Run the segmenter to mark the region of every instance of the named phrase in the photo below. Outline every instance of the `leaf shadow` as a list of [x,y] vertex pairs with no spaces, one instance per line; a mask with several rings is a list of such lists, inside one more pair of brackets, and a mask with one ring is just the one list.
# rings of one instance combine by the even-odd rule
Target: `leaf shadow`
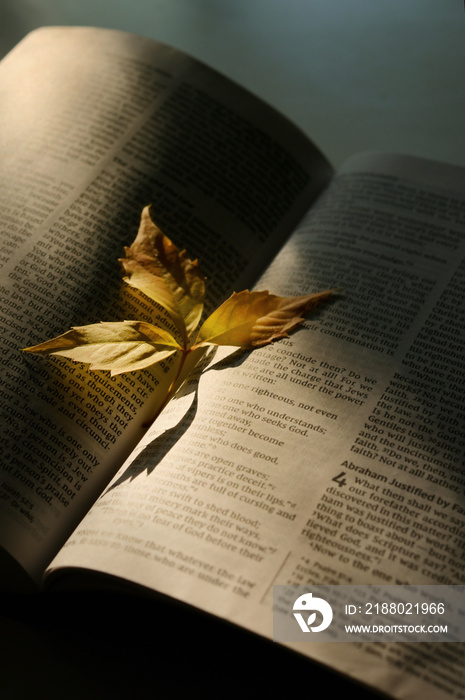
[[132,481],[145,472],[150,475],[192,424],[197,413],[198,407],[198,395],[199,381],[203,371],[220,370],[230,366],[241,364],[246,358],[250,351],[239,348],[226,357],[204,369],[209,360],[207,356],[196,369],[195,376],[180,392],[184,396],[194,393],[192,403],[178,423],[158,436],[142,450],[124,472],[107,490],[107,493],[128,481]]
[[215,363],[210,365],[205,371],[207,372],[215,370],[215,371],[224,369],[228,367],[238,366],[242,364],[253,351],[253,349],[248,349],[238,348],[229,354],[225,357],[219,360]]
[[145,447],[122,475],[109,487],[107,492],[112,490],[127,481],[132,481],[146,471],[149,476],[190,426],[194,419],[197,412],[198,404],[198,389],[197,386],[194,390],[193,402],[187,411],[178,423],[174,426],[166,430]]
[[179,422],[159,435],[140,452],[126,470],[107,490],[107,493],[128,481],[132,481],[145,472],[149,476],[193,423],[198,409],[198,398],[199,382],[203,372],[220,371],[229,367],[241,365],[253,351],[252,349],[237,348],[224,357],[205,368],[209,361],[209,357],[205,357],[196,369],[193,378],[181,391],[181,395],[185,396],[194,392],[193,401],[188,409]]

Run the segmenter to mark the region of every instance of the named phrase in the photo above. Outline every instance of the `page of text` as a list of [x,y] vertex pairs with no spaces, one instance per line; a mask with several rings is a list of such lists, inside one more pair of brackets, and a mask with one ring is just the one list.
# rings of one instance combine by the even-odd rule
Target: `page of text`
[[147,299],[122,287],[119,261],[135,237],[142,209],[150,203],[156,222],[175,243],[199,260],[208,279],[208,306],[221,302],[237,284],[250,284],[291,229],[330,173],[329,165],[303,135],[274,112],[209,69],[171,49],[140,38],[109,31],[53,28],[36,31],[3,61],[0,70],[1,194],[0,282],[2,335],[2,469],[0,477],[0,519],[3,545],[36,578],[143,433],[144,419],[153,414],[171,381],[169,363],[147,371],[109,379],[109,373],[93,373],[66,360],[51,360],[24,354],[21,350],[63,333],[73,326],[128,319],[154,320],[154,311]]
[[[303,324],[291,337],[250,353],[234,353],[214,363],[186,393],[165,410],[138,451],[126,464],[60,554],[54,566],[81,566],[120,576],[155,589],[271,636],[273,584],[463,583],[465,506],[463,466],[465,446],[463,347],[465,258],[465,173],[416,160],[365,157],[355,161],[338,175],[257,285],[283,295],[311,293],[328,288],[342,288],[337,299]],[[356,648],[314,644],[300,650],[402,698],[424,698],[462,697],[465,689],[463,650],[456,645],[368,645]]]

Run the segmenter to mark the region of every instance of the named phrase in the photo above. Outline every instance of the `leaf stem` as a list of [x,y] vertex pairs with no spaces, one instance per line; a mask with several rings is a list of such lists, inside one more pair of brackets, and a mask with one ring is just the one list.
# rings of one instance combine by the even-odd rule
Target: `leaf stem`
[[150,427],[155,421],[164,409],[179,388],[178,383],[184,364],[188,355],[192,351],[185,346],[181,350],[181,356],[176,375],[171,384],[163,401],[157,410],[153,417],[144,422],[143,427],[146,428]]

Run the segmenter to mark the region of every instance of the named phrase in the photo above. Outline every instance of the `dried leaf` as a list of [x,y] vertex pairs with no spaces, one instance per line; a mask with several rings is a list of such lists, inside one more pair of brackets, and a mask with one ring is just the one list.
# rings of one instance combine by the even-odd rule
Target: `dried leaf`
[[175,339],[166,331],[146,322],[132,321],[122,322],[103,322],[86,326],[76,327],[60,336],[35,346],[24,348],[26,352],[64,356],[77,362],[90,363],[90,370],[111,370],[111,375],[143,369],[164,360],[181,348]]
[[328,299],[335,293],[331,290],[307,296],[287,297],[280,297],[271,294],[267,291],[255,292],[244,291],[239,293],[235,293],[211,314],[200,329],[197,339],[197,344],[209,344],[237,346],[247,348],[262,346],[280,338],[286,337],[288,333],[302,323],[306,314]]
[[205,279],[200,273],[197,262],[189,259],[185,251],[179,251],[169,238],[155,225],[150,216],[150,207],[145,207],[142,213],[139,231],[131,247],[125,249],[126,257],[121,260],[126,276],[125,281],[132,286],[137,288],[168,311],[183,338],[190,335],[198,325],[203,309],[205,290]]

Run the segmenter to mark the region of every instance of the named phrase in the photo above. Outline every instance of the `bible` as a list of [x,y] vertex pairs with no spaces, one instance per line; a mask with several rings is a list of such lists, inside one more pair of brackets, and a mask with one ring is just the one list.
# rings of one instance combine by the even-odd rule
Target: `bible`
[[[125,33],[87,28],[44,28],[28,35],[0,64],[1,122],[1,275],[2,461],[0,484],[1,588],[9,591],[109,584],[120,581],[167,596],[271,639],[272,635],[272,591],[274,585],[462,584],[464,514],[464,391],[465,169],[406,155],[369,153],[354,155],[336,172],[309,138],[269,106],[204,65],[170,47]],[[146,427],[170,381],[169,364],[113,377],[61,358],[43,359],[20,351],[84,323],[150,318],[146,298],[122,288],[119,260],[136,235],[141,211],[147,204],[162,231],[200,263],[208,281],[207,309],[213,309],[234,291],[251,288],[289,297],[339,287],[341,294],[289,337],[251,352],[218,351],[169,403],[152,426]],[[362,645],[299,645],[295,650],[396,698],[463,698],[465,679],[462,647],[454,644]]]

